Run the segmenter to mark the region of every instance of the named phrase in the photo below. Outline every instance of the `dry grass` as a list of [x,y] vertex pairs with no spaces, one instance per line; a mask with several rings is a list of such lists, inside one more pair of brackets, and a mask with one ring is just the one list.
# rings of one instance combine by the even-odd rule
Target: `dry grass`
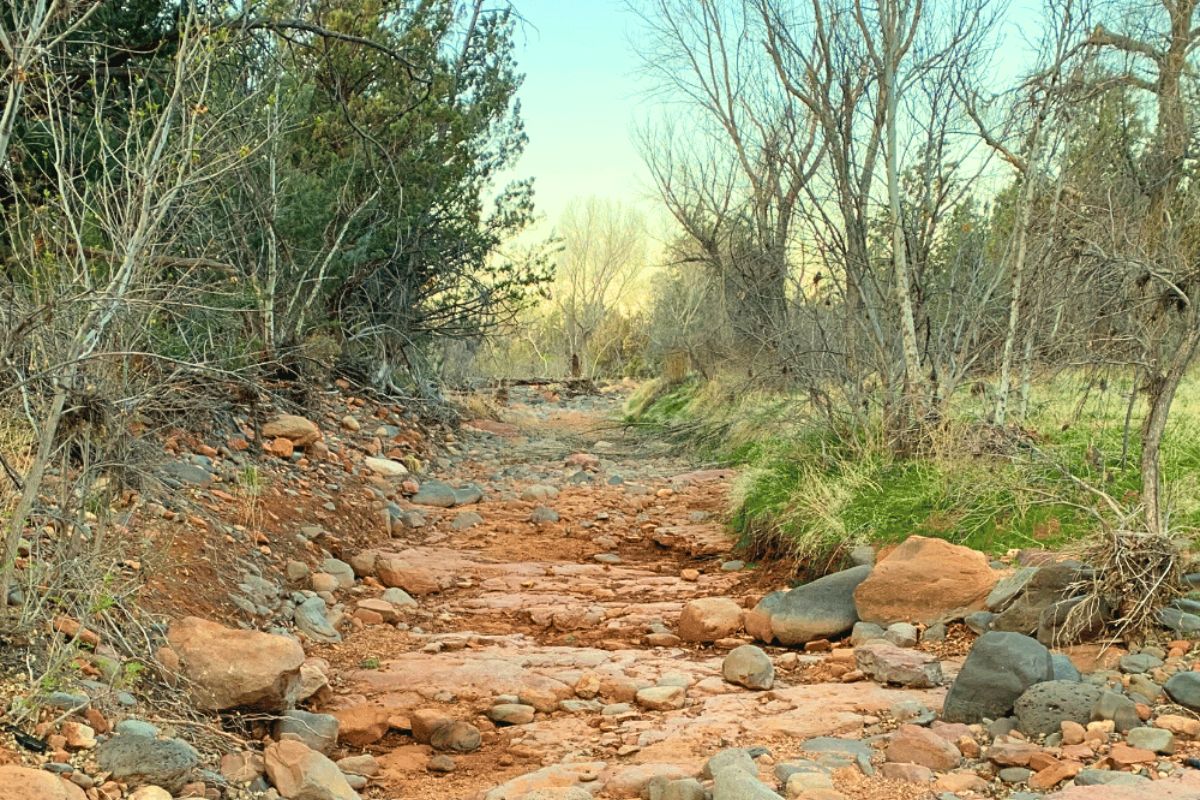
[[1078,559],[1092,568],[1090,576],[1071,587],[1070,594],[1083,597],[1070,611],[1060,631],[1060,638],[1067,643],[1081,638],[1098,617],[1109,617],[1109,630],[1116,639],[1136,643],[1152,638],[1160,629],[1157,612],[1185,593],[1182,550],[1178,541],[1169,534],[1153,534],[1128,525],[1101,531],[1085,540],[1078,549]]

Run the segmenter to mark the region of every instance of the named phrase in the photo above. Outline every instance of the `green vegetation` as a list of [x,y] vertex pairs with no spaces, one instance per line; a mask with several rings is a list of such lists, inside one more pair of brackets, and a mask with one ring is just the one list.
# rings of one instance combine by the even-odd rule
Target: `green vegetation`
[[[1137,430],[1132,431],[1122,460],[1129,381],[1092,382],[1072,374],[1040,385],[1038,394],[1047,400],[1032,411],[1026,427],[999,429],[984,422],[986,401],[964,397],[921,457],[899,457],[883,444],[879,428],[839,430],[800,396],[747,391],[726,381],[649,384],[628,402],[629,422],[650,427],[689,446],[702,459],[743,467],[733,494],[731,526],[752,555],[792,558],[807,571],[822,572],[836,568],[854,545],[896,543],[913,534],[943,538],[999,556],[1011,548],[1060,548],[1097,529],[1105,503],[1080,480],[1122,502],[1135,501],[1140,485]],[[1200,407],[1186,385],[1164,445],[1164,470],[1171,492],[1171,527],[1188,535],[1200,527]]]

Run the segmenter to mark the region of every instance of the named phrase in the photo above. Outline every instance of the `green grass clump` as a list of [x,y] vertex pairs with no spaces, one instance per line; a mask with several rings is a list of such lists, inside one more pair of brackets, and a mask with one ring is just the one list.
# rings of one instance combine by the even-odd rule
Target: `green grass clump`
[[[1129,381],[1111,380],[1102,391],[1069,375],[1037,386],[1040,400],[1020,431],[999,432],[985,423],[986,408],[974,397],[952,405],[954,415],[937,435],[943,440],[920,458],[899,458],[880,446],[879,424],[835,429],[801,397],[755,392],[719,381],[649,386],[630,402],[628,419],[687,442],[706,459],[744,467],[733,493],[731,524],[751,558],[789,558],[811,574],[839,568],[854,545],[898,543],[913,534],[941,538],[998,556],[1014,548],[1062,548],[1095,530],[1103,503],[1071,477],[1081,479],[1127,505],[1135,505],[1140,487],[1137,421],[1142,411],[1135,405],[1133,429],[1126,442],[1124,426]],[[1200,529],[1200,399],[1185,385],[1164,442],[1163,462],[1174,529],[1188,532]]]

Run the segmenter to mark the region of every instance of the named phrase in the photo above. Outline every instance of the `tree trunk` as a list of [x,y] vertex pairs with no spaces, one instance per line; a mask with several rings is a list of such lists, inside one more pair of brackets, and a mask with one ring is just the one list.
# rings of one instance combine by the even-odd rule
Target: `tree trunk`
[[904,411],[901,424],[916,424],[924,415],[928,394],[922,374],[905,235],[901,213],[901,191],[899,181],[899,158],[897,138],[898,94],[896,71],[899,58],[899,13],[894,0],[882,4],[884,51],[884,70],[882,91],[886,92],[886,150],[885,154],[892,240],[892,257],[895,274],[896,296],[900,320],[900,333],[904,372]]

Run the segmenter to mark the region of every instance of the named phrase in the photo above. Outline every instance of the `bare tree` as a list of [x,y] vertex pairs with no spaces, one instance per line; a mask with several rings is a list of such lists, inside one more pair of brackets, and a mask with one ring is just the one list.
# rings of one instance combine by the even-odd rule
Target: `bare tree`
[[1121,14],[1117,26],[1097,25],[1087,39],[1099,76],[1093,85],[1099,88],[1130,87],[1153,104],[1153,129],[1146,152],[1129,175],[1130,189],[1116,198],[1121,205],[1108,205],[1099,225],[1084,225],[1084,247],[1101,267],[1123,274],[1128,333],[1136,339],[1148,408],[1141,426],[1141,499],[1147,530],[1157,534],[1166,530],[1161,463],[1161,444],[1177,389],[1200,346],[1200,248],[1191,223],[1195,201],[1185,184],[1189,159],[1196,149],[1195,119],[1186,83],[1192,72],[1191,54],[1200,36],[1195,19],[1198,0],[1162,0],[1147,7],[1142,15]]
[[593,197],[569,204],[555,232],[562,242],[551,299],[561,318],[563,342],[573,378],[592,373],[610,342],[596,341],[605,323],[621,303],[626,300],[635,280],[646,265],[646,233],[644,221],[635,211],[616,203]]

